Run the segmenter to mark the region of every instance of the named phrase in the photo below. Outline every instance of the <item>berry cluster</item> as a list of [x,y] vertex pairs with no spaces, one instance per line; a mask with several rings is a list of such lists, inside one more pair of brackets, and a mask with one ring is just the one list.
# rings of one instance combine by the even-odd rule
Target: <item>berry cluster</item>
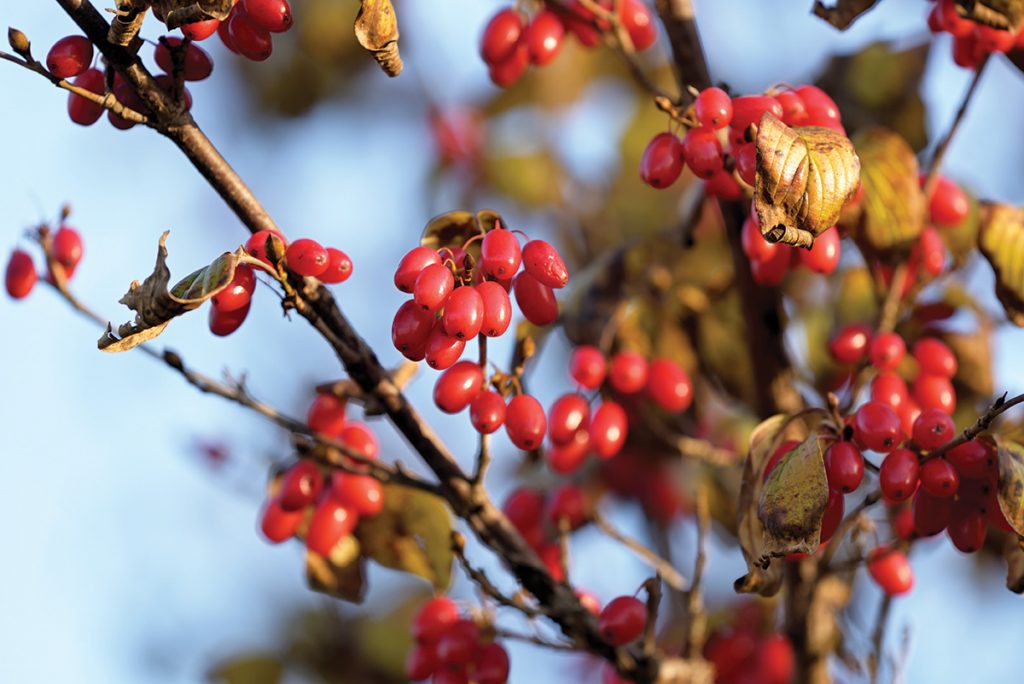
[[757,284],[773,287],[779,285],[791,268],[802,267],[812,272],[827,275],[833,273],[838,265],[841,254],[841,240],[838,227],[833,226],[816,237],[811,249],[802,249],[779,243],[768,242],[762,235],[757,214],[752,210],[742,226],[741,242],[743,251],[750,261],[751,274]]
[[520,487],[508,495],[503,504],[502,510],[511,523],[544,562],[550,574],[558,581],[566,579],[557,535],[563,526],[569,531],[574,531],[582,527],[593,519],[593,503],[579,486],[566,482],[547,494],[536,488]]
[[961,67],[975,69],[990,54],[1007,52],[1016,48],[1024,48],[1024,29],[1014,32],[977,23],[958,14],[953,0],[939,0],[928,14],[927,23],[932,33],[949,33],[953,38],[953,60]]
[[787,637],[771,630],[771,613],[757,603],[746,603],[737,608],[731,624],[723,625],[710,634],[704,646],[704,657],[715,667],[715,683],[722,684],[790,684],[795,674],[795,657],[792,645]]
[[644,449],[625,448],[619,455],[601,463],[600,475],[602,483],[612,492],[620,497],[635,501],[641,505],[647,517],[662,524],[666,525],[686,510],[686,502],[674,479],[671,465],[672,461],[657,457]]
[[[480,44],[481,56],[488,67],[491,80],[498,86],[507,87],[516,82],[525,72],[530,65],[543,66],[554,60],[561,48],[566,32],[573,34],[583,46],[593,47],[600,43],[602,34],[613,29],[608,14],[600,17],[577,0],[566,4],[553,3],[550,7],[541,9],[528,19],[520,10],[512,7],[504,8],[494,15],[485,27]],[[628,35],[633,48],[639,51],[645,50],[656,42],[657,30],[650,9],[640,0],[623,0],[618,3],[619,11],[618,19]],[[597,0],[607,13],[613,12],[612,0]]]
[[413,620],[412,631],[416,644],[408,654],[405,665],[406,676],[412,681],[432,680],[433,684],[468,684],[472,681],[478,684],[503,684],[508,680],[510,666],[508,654],[503,646],[494,639],[489,629],[481,628],[471,617],[462,617],[456,603],[444,596],[430,599],[420,609]]
[[[375,516],[383,507],[383,491],[379,482],[371,476],[339,472],[327,472],[311,460],[301,459],[282,473],[276,494],[265,506],[261,520],[261,529],[265,537],[273,543],[281,543],[297,534],[304,534],[307,548],[317,554],[328,556],[338,543],[353,532],[361,516]],[[368,459],[377,459],[380,449],[378,439],[366,424],[346,418],[344,402],[330,395],[318,395],[309,409],[307,423],[313,431],[340,442],[353,451]]]
[[[262,261],[272,268],[276,268],[268,253],[268,242],[272,242],[274,255],[284,254],[284,262],[288,269],[301,276],[318,278],[323,282],[331,284],[344,282],[351,276],[353,269],[351,259],[342,251],[332,247],[326,248],[312,239],[299,239],[289,244],[279,231],[265,229],[252,234],[244,248],[248,254]],[[218,336],[228,336],[239,328],[248,315],[256,283],[255,275],[252,266],[242,264],[237,266],[231,283],[211,299],[211,307],[208,322],[211,332]]]
[[[269,58],[273,49],[272,34],[287,32],[293,26],[293,16],[288,0],[234,0],[234,5],[225,21],[214,19],[182,25],[181,30],[184,35],[194,41],[202,41],[217,33],[223,43],[228,49],[253,61],[263,61]],[[157,13],[158,19],[163,20]]]
[[[44,240],[49,240],[49,251],[53,261],[62,269],[64,280],[71,280],[83,256],[84,251],[83,242],[80,234],[76,229],[63,224],[51,237],[48,229],[40,229],[40,234]],[[16,249],[11,253],[5,272],[5,285],[7,293],[12,299],[21,300],[30,294],[38,280],[38,274],[31,255],[23,249]],[[54,276],[51,270],[47,275],[49,281],[54,283]]]
[[708,194],[731,200],[739,199],[744,193],[738,179],[748,186],[754,186],[756,170],[756,152],[753,141],[757,124],[765,113],[770,112],[789,126],[819,126],[833,129],[845,135],[838,107],[824,91],[814,85],[804,85],[793,89],[773,89],[764,94],[733,97],[720,88],[710,87],[700,92],[684,117],[692,122],[682,139],[672,132],[659,133],[647,145],[640,162],[640,177],[651,187],[663,189],[673,185],[686,166],[698,177],[705,180]]

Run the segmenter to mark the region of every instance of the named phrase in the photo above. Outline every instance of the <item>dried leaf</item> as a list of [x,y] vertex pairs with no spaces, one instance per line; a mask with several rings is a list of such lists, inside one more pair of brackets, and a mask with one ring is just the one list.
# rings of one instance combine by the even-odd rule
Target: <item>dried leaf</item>
[[748,593],[757,593],[763,596],[771,596],[777,593],[782,584],[782,567],[780,561],[771,557],[764,549],[764,527],[757,513],[763,487],[763,472],[765,464],[775,447],[780,433],[786,422],[787,416],[780,414],[771,417],[760,423],[751,433],[748,455],[745,462],[738,506],[739,515],[738,534],[741,549],[748,566],[748,573],[735,581],[734,587],[737,592]]
[[355,533],[362,547],[362,553],[383,566],[408,572],[427,579],[439,590],[443,590],[449,585],[453,558],[450,545],[451,521],[447,508],[441,499],[428,493],[401,485],[384,484],[384,509],[375,516],[362,519]]
[[184,24],[213,19],[226,20],[234,4],[233,0],[153,0],[152,5],[159,10],[169,31]]
[[1007,564],[1007,579],[1006,584],[1008,589],[1017,594],[1024,594],[1024,538],[1011,534],[1007,534],[1003,545],[1003,554]]
[[224,253],[210,264],[188,275],[168,290],[170,273],[166,264],[167,252],[165,244],[169,232],[165,232],[160,239],[156,263],[152,274],[141,283],[133,281],[128,292],[119,301],[136,313],[134,321],[120,325],[115,337],[110,324],[98,343],[99,350],[110,352],[119,352],[128,350],[159,335],[172,319],[198,307],[226,287],[233,279],[236,267],[242,260],[250,260],[241,247],[235,253]]
[[[504,228],[510,228],[498,213],[490,210],[482,210],[475,213],[464,211],[454,211],[445,213],[435,217],[428,222],[421,236],[420,244],[438,250],[447,247],[462,247],[472,238],[481,236],[499,225]],[[475,259],[479,258],[480,240],[477,240],[464,249]]]
[[399,34],[396,15],[390,0],[362,0],[355,22],[355,35],[361,46],[371,53],[388,77],[395,77],[401,73],[403,65],[398,46]]
[[1024,209],[1003,204],[987,203],[982,207],[982,216],[978,239],[978,246],[992,267],[996,278],[996,294],[1003,306],[1010,320],[1017,326],[1024,326]]
[[365,593],[365,561],[360,555],[360,545],[354,536],[350,535],[338,543],[327,557],[306,550],[306,561],[307,583],[312,590],[354,603],[362,603]]
[[979,23],[999,29],[1009,30],[1015,33],[1024,23],[1024,0],[954,0],[958,14]]
[[861,178],[864,188],[861,218],[855,234],[875,252],[908,247],[922,232],[925,215],[925,200],[919,184],[917,159],[914,152],[901,136],[884,128],[872,128],[855,136],[855,146],[861,161]]
[[764,552],[774,556],[780,556],[797,552],[811,554],[817,551],[820,541],[821,523],[828,500],[828,487],[819,435],[811,434],[799,445],[782,457],[770,474],[762,490],[757,513],[764,526]]
[[998,476],[997,497],[1000,508],[1008,523],[1018,535],[1024,535],[1024,445],[1000,439],[997,443]]
[[209,680],[225,684],[278,684],[282,679],[284,667],[278,656],[272,654],[255,653],[233,657],[227,661],[220,663],[209,672]]
[[820,0],[816,0],[813,10],[815,15],[825,20],[839,30],[844,30],[854,23],[859,17],[874,6],[879,0],[839,0],[831,7],[827,7]]
[[860,162],[850,140],[836,131],[818,127],[790,128],[769,112],[760,121],[756,138],[757,164],[754,201],[763,234],[768,241],[810,247],[815,237],[837,223],[843,207],[856,190],[860,181]]

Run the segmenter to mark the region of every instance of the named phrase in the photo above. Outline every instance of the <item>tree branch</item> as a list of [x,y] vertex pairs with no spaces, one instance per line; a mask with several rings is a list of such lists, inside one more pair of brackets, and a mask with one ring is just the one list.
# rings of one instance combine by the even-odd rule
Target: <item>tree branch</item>
[[656,9],[667,31],[672,49],[675,70],[681,93],[688,93],[690,88],[702,90],[712,85],[709,69],[696,23],[692,0],[656,0]]

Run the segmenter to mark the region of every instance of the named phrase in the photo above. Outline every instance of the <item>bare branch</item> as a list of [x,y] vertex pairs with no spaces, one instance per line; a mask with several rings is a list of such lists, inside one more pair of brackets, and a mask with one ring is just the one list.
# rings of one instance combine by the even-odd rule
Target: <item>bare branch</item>
[[609,521],[599,514],[594,514],[593,521],[596,527],[607,536],[623,545],[658,572],[667,584],[675,590],[682,591],[686,589],[687,583],[684,577],[672,566],[671,562],[659,556],[639,541],[623,533],[613,526]]

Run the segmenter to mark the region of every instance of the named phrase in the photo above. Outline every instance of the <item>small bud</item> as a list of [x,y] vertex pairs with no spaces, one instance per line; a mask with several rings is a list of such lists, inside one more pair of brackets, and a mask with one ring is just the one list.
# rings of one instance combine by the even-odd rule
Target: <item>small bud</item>
[[8,39],[10,47],[18,54],[27,59],[31,59],[31,47],[30,42],[26,35],[21,31],[13,27],[9,27],[8,32]]

